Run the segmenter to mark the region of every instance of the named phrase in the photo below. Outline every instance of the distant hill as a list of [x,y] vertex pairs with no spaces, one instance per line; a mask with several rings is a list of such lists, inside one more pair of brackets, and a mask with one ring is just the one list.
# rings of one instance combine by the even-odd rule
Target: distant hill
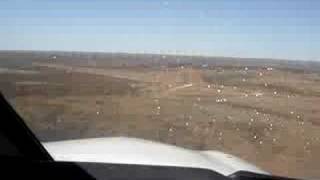
[[65,63],[70,65],[87,66],[113,67],[132,66],[145,66],[150,67],[191,65],[201,67],[223,66],[226,67],[249,67],[253,68],[258,67],[273,67],[304,72],[320,72],[320,62],[314,61],[283,60],[279,59],[253,58],[218,57],[192,56],[172,55],[162,54],[164,55],[156,54],[140,54],[118,53],[87,52],[75,52],[53,51],[0,51],[0,65],[4,67],[17,67],[21,68],[31,66],[33,62],[56,62]]

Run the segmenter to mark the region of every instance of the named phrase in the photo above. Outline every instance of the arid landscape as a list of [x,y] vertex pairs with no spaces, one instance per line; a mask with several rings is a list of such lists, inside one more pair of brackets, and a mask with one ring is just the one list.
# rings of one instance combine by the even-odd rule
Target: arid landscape
[[305,178],[320,178],[320,104],[320,63],[314,62],[216,57],[202,57],[142,54],[107,53],[62,52],[11,51],[0,51],[0,90],[7,97],[41,141],[53,141],[80,138],[122,136],[135,137],[158,141],[198,150],[218,150],[238,156],[264,169],[277,175]]

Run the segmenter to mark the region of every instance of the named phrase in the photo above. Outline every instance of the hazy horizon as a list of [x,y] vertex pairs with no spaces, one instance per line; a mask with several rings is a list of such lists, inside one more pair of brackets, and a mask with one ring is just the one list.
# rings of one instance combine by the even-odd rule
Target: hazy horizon
[[211,55],[191,54],[186,54],[180,53],[182,54],[164,53],[166,52],[161,53],[157,53],[139,52],[135,52],[115,51],[93,51],[87,50],[89,51],[69,50],[43,50],[17,49],[0,49],[0,52],[44,52],[53,53],[51,52],[70,53],[74,52],[81,53],[95,53],[112,54],[110,53],[119,54],[139,55],[157,55],[162,56],[160,55],[172,56],[176,56],[195,57],[214,58],[231,58],[243,60],[267,60],[286,61],[295,61],[314,62],[319,62],[320,64],[320,60],[316,60],[310,59],[311,60],[301,59],[289,59],[281,58],[261,57],[251,57],[231,56],[219,56]]

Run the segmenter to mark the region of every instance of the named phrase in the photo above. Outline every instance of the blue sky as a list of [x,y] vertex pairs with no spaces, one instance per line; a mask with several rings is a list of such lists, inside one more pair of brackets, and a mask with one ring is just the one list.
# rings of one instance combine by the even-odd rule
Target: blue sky
[[55,0],[0,0],[0,49],[21,50],[68,50],[87,51],[169,53],[220,56],[253,57],[264,57],[309,60],[320,60],[320,1],[316,0],[195,0],[169,0],[165,1],[155,0]]

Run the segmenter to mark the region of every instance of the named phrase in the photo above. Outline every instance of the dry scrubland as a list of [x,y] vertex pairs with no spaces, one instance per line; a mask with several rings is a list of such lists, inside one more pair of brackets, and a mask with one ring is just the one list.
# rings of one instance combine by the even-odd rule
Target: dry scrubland
[[[314,178],[320,178],[320,154],[320,74],[313,70],[285,68],[285,63],[280,66],[274,63],[267,63],[250,66],[240,64],[241,60],[226,65],[219,63],[208,63],[200,65],[187,63],[176,63],[158,64],[153,61],[149,67],[146,63],[130,64],[130,58],[126,61],[122,59],[121,65],[114,63],[105,63],[102,57],[98,62],[93,57],[77,62],[77,56],[59,61],[61,57],[40,55],[32,59],[30,54],[24,55],[16,55],[13,51],[0,54],[0,89],[10,100],[29,125],[42,141],[51,141],[78,138],[120,136],[136,137],[154,140],[194,149],[201,150],[209,149],[218,150],[233,154],[249,161],[275,174],[295,177]],[[112,62],[117,62],[117,56],[113,56]],[[18,62],[24,62],[21,68]],[[170,57],[163,56],[163,61]],[[251,60],[255,63],[260,60]]]

